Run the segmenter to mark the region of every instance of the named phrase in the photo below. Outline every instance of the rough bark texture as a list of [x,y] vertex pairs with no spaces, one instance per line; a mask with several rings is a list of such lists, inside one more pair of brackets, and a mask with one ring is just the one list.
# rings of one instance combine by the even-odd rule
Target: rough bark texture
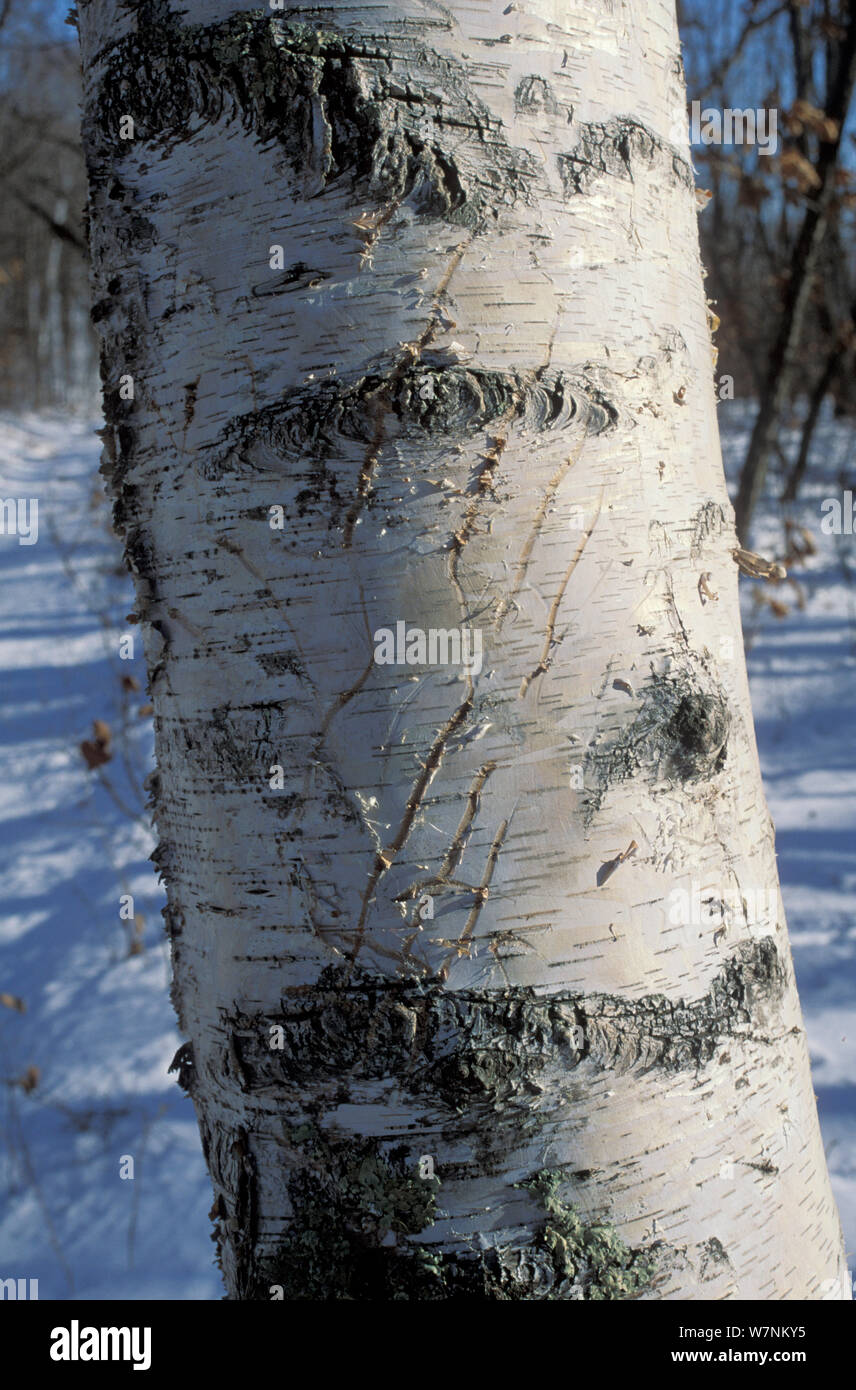
[[[136,583],[156,711],[158,772],[152,784],[180,1022],[188,1041],[174,1064],[195,1103],[214,1187],[218,1245],[229,1296],[337,1298],[820,1298],[845,1265],[826,1173],[752,729],[739,624],[733,524],[717,442],[711,352],[687,149],[669,143],[685,101],[672,3],[561,3],[290,7],[287,17],[221,0],[138,4],[80,3],[95,288],[107,411],[105,462]],[[400,621],[421,629],[480,630],[482,669],[377,663],[374,632]],[[723,908],[717,924],[693,908],[699,897]],[[120,399],[120,375],[134,375],[135,400]],[[134,139],[118,138],[123,115],[135,119]],[[750,910],[767,889],[772,911]]]

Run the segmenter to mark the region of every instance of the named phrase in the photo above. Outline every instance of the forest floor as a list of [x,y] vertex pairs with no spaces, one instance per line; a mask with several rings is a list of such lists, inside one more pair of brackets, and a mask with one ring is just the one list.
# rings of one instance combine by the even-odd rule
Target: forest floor
[[[154,846],[142,785],[152,766],[152,736],[139,631],[125,621],[134,601],[96,473],[100,448],[92,423],[55,417],[0,415],[0,494],[39,499],[38,544],[0,536],[0,735],[4,772],[0,789],[0,1075],[0,1278],[38,1278],[41,1299],[219,1299],[223,1294],[207,1215],[212,1199],[191,1104],[167,1070],[180,1041],[169,996],[168,954],[160,911],[165,898],[148,858]],[[777,830],[779,866],[828,1162],[853,1264],[856,1247],[856,728],[852,695],[856,669],[856,537],[821,533],[821,500],[854,485],[853,429],[825,418],[817,435],[810,480],[791,517],[815,548],[777,588],[743,583],[744,619],[754,711],[768,800]],[[746,444],[750,413],[740,401],[719,407],[727,470],[732,477]],[[752,545],[767,556],[784,554],[784,518],[773,479]],[[99,759],[94,719],[109,726],[108,759],[90,770],[80,744],[90,741],[90,761]],[[118,634],[135,637],[135,659],[120,659]]]

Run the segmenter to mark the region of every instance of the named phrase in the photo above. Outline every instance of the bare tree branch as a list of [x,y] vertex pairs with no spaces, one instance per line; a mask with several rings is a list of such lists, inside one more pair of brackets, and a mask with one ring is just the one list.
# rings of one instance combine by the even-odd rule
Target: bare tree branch
[[789,0],[785,0],[766,15],[748,18],[733,47],[716,66],[711,73],[706,84],[697,94],[697,99],[702,100],[718,89],[742,53],[751,36],[789,10]]
[[19,203],[41,219],[60,240],[73,246],[85,255],[87,250],[85,243],[72,229],[65,224],[59,222],[42,207],[11,186],[9,190]]

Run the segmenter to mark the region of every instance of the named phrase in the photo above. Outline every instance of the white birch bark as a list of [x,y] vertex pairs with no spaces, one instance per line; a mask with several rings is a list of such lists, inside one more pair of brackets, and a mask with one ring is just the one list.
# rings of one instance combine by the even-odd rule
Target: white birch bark
[[[677,139],[685,97],[672,0],[584,0],[289,7],[288,17],[225,0],[88,1],[79,5],[95,290],[108,420],[105,461],[135,578],[156,714],[158,772],[152,785],[184,1048],[179,1070],[194,1099],[213,1183],[221,1265],[232,1298],[286,1297],[792,1299],[844,1296],[842,1239],[825,1168],[752,725],[739,623],[733,518],[722,474],[689,148]],[[479,631],[482,669],[378,664],[373,634],[403,621],[411,628]],[[133,375],[135,400],[120,398],[122,375]]]

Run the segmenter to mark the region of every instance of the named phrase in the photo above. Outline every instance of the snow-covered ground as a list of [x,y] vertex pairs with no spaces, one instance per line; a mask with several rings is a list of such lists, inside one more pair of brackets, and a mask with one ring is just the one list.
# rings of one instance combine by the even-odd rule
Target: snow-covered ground
[[[38,1278],[41,1298],[216,1299],[223,1296],[206,1214],[212,1201],[192,1107],[166,1070],[180,1042],[168,993],[168,962],[160,912],[164,897],[147,858],[154,844],[144,810],[143,781],[151,766],[152,740],[139,635],[125,620],[133,602],[97,476],[99,445],[90,422],[0,415],[0,498],[39,498],[37,545],[0,536],[0,732],[4,774],[0,781],[0,993],[12,997],[0,1011],[0,1278]],[[753,604],[751,581],[744,585],[753,699],[769,802],[778,832],[779,863],[830,1169],[851,1252],[856,1250],[856,745],[851,693],[856,670],[856,537],[822,534],[820,500],[842,494],[839,471],[855,473],[854,434],[825,419],[813,461],[823,481],[810,481],[794,516],[818,549],[796,573],[802,593],[788,583],[764,592],[789,607],[785,617]],[[748,419],[742,404],[720,406],[728,469],[740,460]],[[97,718],[111,727],[111,758],[93,772],[79,749]],[[764,554],[782,553],[781,509],[768,501],[753,546]],[[142,929],[120,918],[122,896],[131,895]],[[120,659],[119,637],[137,634],[135,660]]]
[[[796,540],[802,550],[808,540],[816,549],[803,564],[789,564],[789,580],[777,586],[741,581],[752,702],[767,799],[776,830],[778,865],[801,1001],[811,1052],[814,1086],[829,1169],[843,1225],[851,1274],[856,1266],[856,700],[856,534],[824,534],[822,502],[831,497],[843,503],[846,488],[856,495],[856,431],[826,410],[815,434],[809,470],[797,504],[784,509],[778,501],[782,488],[780,476],[769,479],[765,501],[753,528],[752,549],[768,557],[785,558],[785,518],[803,531]],[[726,473],[734,482],[747,447],[752,410],[736,400],[719,405]],[[791,460],[799,447],[795,428],[783,433],[783,450]],[[756,591],[788,609],[779,617],[767,603],[756,603]]]
[[[40,1298],[221,1298],[207,1213],[212,1199],[192,1107],[167,1070],[180,1041],[168,992],[168,963],[162,916],[163,894],[148,858],[154,843],[145,814],[142,784],[152,761],[152,719],[138,714],[146,699],[139,631],[124,621],[134,602],[97,477],[100,444],[90,424],[52,418],[0,419],[0,498],[39,498],[38,541],[31,546],[0,536],[0,863],[0,992],[22,998],[27,1012],[0,1006],[0,1080],[23,1078],[34,1065],[41,1073],[33,1090],[5,1083],[0,1090],[0,1277],[38,1278]],[[111,726],[113,757],[90,772],[78,745],[91,737],[95,718]],[[131,895],[143,934],[119,916],[122,896]],[[120,659],[119,637],[136,633],[136,660]],[[121,1177],[124,1155],[134,1159],[134,1179]],[[134,676],[141,690],[122,690],[126,676]],[[135,935],[144,949],[130,951]]]

